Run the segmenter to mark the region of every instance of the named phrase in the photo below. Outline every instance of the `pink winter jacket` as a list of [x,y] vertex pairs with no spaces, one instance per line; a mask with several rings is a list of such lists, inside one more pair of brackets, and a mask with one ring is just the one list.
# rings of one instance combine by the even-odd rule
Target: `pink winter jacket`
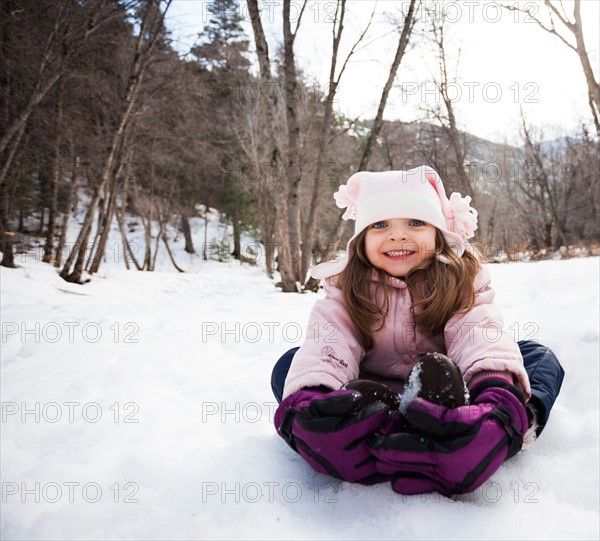
[[[416,329],[410,310],[412,299],[405,282],[397,278],[388,277],[391,285],[389,311],[383,328],[373,333],[374,347],[366,353],[356,329],[345,307],[342,291],[335,286],[336,276],[326,278],[324,282],[325,298],[316,301],[311,313],[305,341],[295,355],[285,382],[283,398],[305,387],[323,385],[338,390],[345,382],[358,377],[385,383],[396,392],[401,392],[412,367],[420,356],[430,352],[438,352],[448,355],[458,365],[469,388],[484,375],[491,375],[490,371],[512,375],[514,383],[524,391],[527,401],[530,396],[530,385],[519,348],[510,334],[503,331],[503,320],[500,310],[494,302],[495,293],[490,284],[489,271],[483,266],[475,280],[476,304],[469,312],[455,315],[448,321],[443,332],[433,336],[427,336]],[[377,274],[373,273],[373,281],[377,280]],[[377,289],[373,283],[373,293]]]

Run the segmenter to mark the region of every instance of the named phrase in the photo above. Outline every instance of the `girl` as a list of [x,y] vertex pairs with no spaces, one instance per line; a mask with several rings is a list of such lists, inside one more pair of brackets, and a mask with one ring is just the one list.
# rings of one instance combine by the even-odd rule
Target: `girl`
[[[272,375],[272,389],[280,405],[275,416],[276,431],[316,470],[345,480],[371,484],[390,479],[395,491],[406,493],[437,491],[448,494],[474,490],[489,478],[505,460],[522,448],[523,442],[542,432],[565,375],[555,355],[547,348],[534,341],[516,343],[502,328],[502,317],[495,303],[488,270],[481,266],[479,255],[468,243],[477,227],[477,213],[470,205],[470,199],[454,192],[448,200],[442,181],[434,169],[424,166],[407,171],[358,172],[334,196],[339,207],[346,208],[343,219],[355,219],[355,231],[344,259],[317,265],[310,274],[324,281],[325,298],[316,302],[311,314],[306,339],[302,346],[289,351],[277,362]],[[422,397],[431,395],[417,389],[405,390],[406,382],[428,385],[417,377],[420,370],[432,351],[449,356],[457,365],[470,393],[471,404],[452,407],[439,406]],[[362,380],[357,387],[355,379],[367,380],[385,400],[387,388],[405,394],[401,411],[389,400],[366,403],[358,389],[366,389]]]

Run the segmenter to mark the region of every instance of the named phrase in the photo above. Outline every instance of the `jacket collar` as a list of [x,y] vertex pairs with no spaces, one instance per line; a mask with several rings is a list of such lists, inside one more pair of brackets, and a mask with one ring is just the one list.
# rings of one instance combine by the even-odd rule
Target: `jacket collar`
[[[405,281],[399,278],[391,276],[392,275],[387,275],[386,279],[387,285],[400,289],[403,289],[407,287],[407,285]],[[379,281],[378,272],[374,268],[371,272],[371,281],[377,282]]]

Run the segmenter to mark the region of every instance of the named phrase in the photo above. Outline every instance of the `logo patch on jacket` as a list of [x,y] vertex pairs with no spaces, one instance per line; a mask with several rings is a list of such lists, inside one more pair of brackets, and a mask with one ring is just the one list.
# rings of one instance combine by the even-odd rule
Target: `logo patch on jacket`
[[335,350],[330,346],[325,346],[321,349],[321,353],[327,357],[333,360],[345,368],[349,367],[348,366],[348,365],[344,360],[339,358],[335,356]]

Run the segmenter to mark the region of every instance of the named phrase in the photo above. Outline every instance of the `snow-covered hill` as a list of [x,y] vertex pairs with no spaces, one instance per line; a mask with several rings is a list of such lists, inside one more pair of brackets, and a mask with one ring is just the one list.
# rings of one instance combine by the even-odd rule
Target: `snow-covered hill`
[[2,301],[1,432],[2,512],[1,539],[470,539],[599,539],[599,337],[598,258],[490,266],[506,325],[518,339],[535,338],[552,347],[566,368],[565,384],[546,431],[530,450],[516,456],[476,493],[451,499],[433,495],[401,497],[385,484],[370,488],[339,482],[315,473],[276,436],[271,422],[275,404],[270,387],[270,372],[279,355],[301,342],[311,306],[320,294],[280,294],[259,267],[203,260],[178,251],[178,263],[189,271],[179,275],[165,263],[157,273],[125,271],[122,263],[106,262],[90,284],[79,286],[61,281],[53,267],[25,258],[20,269],[0,269]]

